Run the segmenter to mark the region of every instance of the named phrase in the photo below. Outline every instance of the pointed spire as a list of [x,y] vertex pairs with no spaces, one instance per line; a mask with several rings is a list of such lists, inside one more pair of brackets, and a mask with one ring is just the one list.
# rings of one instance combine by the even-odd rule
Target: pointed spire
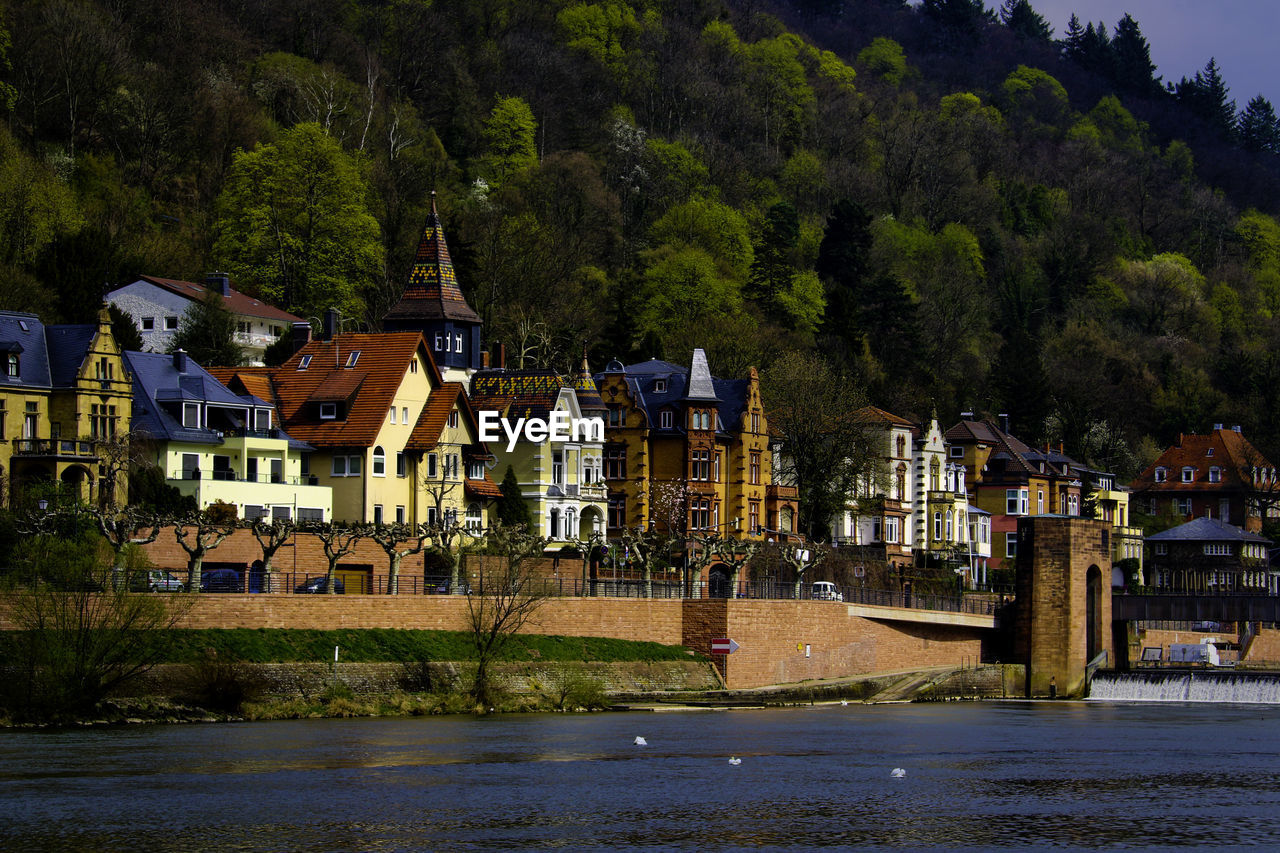
[[693,357],[689,377],[688,390],[684,399],[690,400],[719,401],[714,389],[713,379],[710,373],[708,363],[703,349],[698,348],[693,351]]
[[586,344],[584,344],[581,364],[577,372],[569,377],[571,386],[575,389],[575,393],[581,410],[585,413],[589,411],[605,411],[607,407],[600,395],[589,367]]
[[480,323],[481,319],[466,301],[459,286],[436,207],[436,194],[434,189],[431,193],[431,210],[421,236],[413,264],[401,299],[384,317],[384,324],[389,330],[403,328],[413,321],[445,319],[476,323]]

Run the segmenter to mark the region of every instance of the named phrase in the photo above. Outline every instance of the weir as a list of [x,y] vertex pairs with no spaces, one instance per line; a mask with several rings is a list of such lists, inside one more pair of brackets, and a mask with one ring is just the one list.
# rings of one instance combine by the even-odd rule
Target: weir
[[1089,700],[1102,700],[1154,702],[1200,702],[1254,704],[1280,704],[1280,674],[1212,671],[1202,670],[1162,671],[1098,672],[1090,682]]

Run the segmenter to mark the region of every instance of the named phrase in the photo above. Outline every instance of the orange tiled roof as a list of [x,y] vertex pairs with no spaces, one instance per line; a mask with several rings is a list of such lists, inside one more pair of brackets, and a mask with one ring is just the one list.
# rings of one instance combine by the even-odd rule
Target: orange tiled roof
[[[1134,490],[1183,491],[1192,492],[1230,490],[1253,485],[1245,481],[1245,475],[1251,473],[1254,467],[1270,469],[1274,467],[1242,434],[1233,429],[1218,429],[1207,435],[1187,434],[1180,435],[1178,444],[1166,449],[1159,458],[1140,474],[1131,485]],[[1197,469],[1192,483],[1181,482],[1181,470],[1186,467]],[[1209,467],[1219,467],[1221,480],[1211,484],[1208,479]],[[1163,467],[1168,472],[1165,482],[1155,483],[1155,469]]]
[[[231,289],[228,295],[223,297],[226,307],[234,314],[273,320],[286,324],[305,321],[299,317],[244,293]],[[142,275],[138,278],[195,302],[202,301],[207,291],[206,287],[201,284],[146,275]]]
[[[383,424],[389,407],[415,353],[420,351],[427,368],[433,392],[441,386],[441,379],[420,332],[390,332],[378,334],[341,334],[329,340],[311,341],[272,373],[281,419],[290,435],[319,447],[365,447],[372,444]],[[334,399],[330,395],[356,386],[360,392],[352,394],[344,417],[334,420],[320,420],[314,403],[319,393],[324,399]],[[345,367],[352,352],[361,352],[352,368]],[[298,369],[305,356],[311,356],[307,369]]]
[[473,480],[469,479],[465,481],[465,492],[477,496],[485,498],[500,498],[502,494],[500,487],[493,482],[488,472],[486,471],[482,480]]
[[880,422],[911,429],[916,428],[916,424],[906,419],[874,406],[867,405],[855,413],[862,419],[868,422]]
[[450,413],[456,404],[471,425],[473,435],[478,435],[478,427],[469,406],[461,383],[453,382],[446,382],[437,390],[432,393],[422,411],[405,447],[406,451],[419,452],[429,451],[437,445]]

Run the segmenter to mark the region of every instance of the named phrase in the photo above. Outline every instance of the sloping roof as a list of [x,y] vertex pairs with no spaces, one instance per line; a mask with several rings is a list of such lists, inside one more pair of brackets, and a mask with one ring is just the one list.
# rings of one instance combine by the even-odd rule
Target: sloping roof
[[[683,411],[688,402],[715,403],[720,426],[725,431],[738,431],[747,403],[747,396],[751,381],[747,379],[728,380],[713,378],[707,371],[700,390],[689,391],[691,370],[657,358],[627,366],[622,369],[629,393],[638,408],[642,410],[652,428],[658,429],[661,421],[657,414],[664,409]],[[683,432],[685,428],[683,418],[676,417],[669,432]],[[606,372],[596,375],[596,382],[604,382],[606,377],[618,371],[606,368]],[[694,367],[698,367],[698,355],[703,350],[695,350]],[[704,354],[701,367],[707,368]]]
[[578,399],[579,407],[584,413],[591,411],[604,411],[606,406],[599,393],[598,388],[590,371],[585,346],[582,361],[577,371],[569,377],[570,383],[574,389]]
[[[302,318],[231,288],[229,293],[222,298],[227,308],[234,314],[272,320],[287,324],[295,322],[305,322]],[[201,284],[146,275],[140,275],[138,280],[147,282],[195,302],[202,301],[209,289]]]
[[478,480],[466,479],[464,486],[464,492],[471,495],[479,497],[492,499],[501,497],[502,493],[500,487],[493,482],[488,471],[486,471],[482,480]]
[[48,388],[51,384],[50,368],[44,326],[35,314],[15,312],[0,312],[0,353],[19,353],[19,375],[16,379],[8,376],[6,370],[0,369],[0,386],[16,386]]
[[693,401],[718,401],[704,350],[700,348],[694,348],[689,375],[688,388],[685,399]]
[[868,423],[881,423],[909,429],[915,429],[917,425],[907,419],[874,406],[865,406],[854,413],[862,420]]
[[213,443],[220,443],[221,437],[213,430],[188,428],[157,402],[174,401],[199,401],[232,407],[251,406],[253,401],[234,393],[211,374],[190,359],[186,360],[186,372],[179,374],[172,354],[125,352],[124,357],[133,378],[132,427],[160,440],[174,440]]
[[57,325],[45,327],[51,384],[56,387],[64,387],[74,385],[77,380],[79,371],[98,328],[96,324],[76,324],[74,325]]
[[[1196,434],[1181,434],[1178,443],[1168,448],[1131,483],[1132,489],[1176,492],[1229,491],[1252,486],[1244,479],[1255,467],[1270,469],[1275,467],[1236,429],[1217,429],[1206,435]],[[1184,467],[1194,468],[1198,472],[1191,483],[1182,483],[1180,473]],[[1210,483],[1207,474],[1210,467],[1220,468],[1220,482]],[[1155,483],[1155,470],[1162,467],[1169,473],[1166,481]]]
[[501,411],[506,418],[548,418],[555,407],[562,389],[571,386],[555,371],[534,369],[529,370],[490,370],[477,372],[471,379],[470,400],[476,410]]
[[1194,542],[1217,541],[1245,542],[1271,544],[1269,539],[1244,530],[1219,519],[1201,517],[1161,532],[1144,537],[1149,542]]
[[345,369],[338,369],[332,371],[321,381],[307,398],[309,402],[347,402],[359,391],[368,374],[367,370]]
[[473,435],[478,436],[478,430],[473,411],[466,396],[463,384],[456,382],[444,382],[439,389],[432,392],[417,421],[405,446],[405,451],[418,452],[425,452],[434,448],[439,442],[440,436],[448,421],[449,415],[456,406],[471,426]]
[[435,204],[434,191],[432,197],[432,209],[422,233],[405,288],[400,299],[383,318],[387,328],[403,328],[406,322],[446,319],[478,324],[482,320],[467,302],[460,289]]
[[[282,420],[290,433],[317,447],[367,447],[373,443],[386,417],[387,412],[416,352],[421,351],[433,391],[440,387],[441,379],[419,331],[373,334],[341,334],[327,340],[311,341],[270,374]],[[348,390],[357,385],[360,392],[352,395],[344,417],[334,420],[320,420],[315,400],[317,392],[325,397]],[[346,368],[351,352],[361,352],[356,365]],[[299,369],[302,359],[309,356],[310,360],[307,369]]]

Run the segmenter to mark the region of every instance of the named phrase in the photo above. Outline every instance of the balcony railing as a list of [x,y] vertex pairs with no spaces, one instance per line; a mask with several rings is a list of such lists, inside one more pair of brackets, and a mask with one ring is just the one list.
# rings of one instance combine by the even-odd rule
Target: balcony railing
[[91,440],[22,438],[13,440],[14,454],[20,456],[41,456],[46,457],[53,456],[87,458],[97,458],[95,442]]
[[314,475],[291,476],[263,474],[241,476],[237,472],[219,469],[208,472],[196,469],[178,471],[176,476],[170,476],[168,480],[181,481],[193,481],[208,480],[218,482],[234,482],[276,484],[299,486],[318,486],[318,478]]

